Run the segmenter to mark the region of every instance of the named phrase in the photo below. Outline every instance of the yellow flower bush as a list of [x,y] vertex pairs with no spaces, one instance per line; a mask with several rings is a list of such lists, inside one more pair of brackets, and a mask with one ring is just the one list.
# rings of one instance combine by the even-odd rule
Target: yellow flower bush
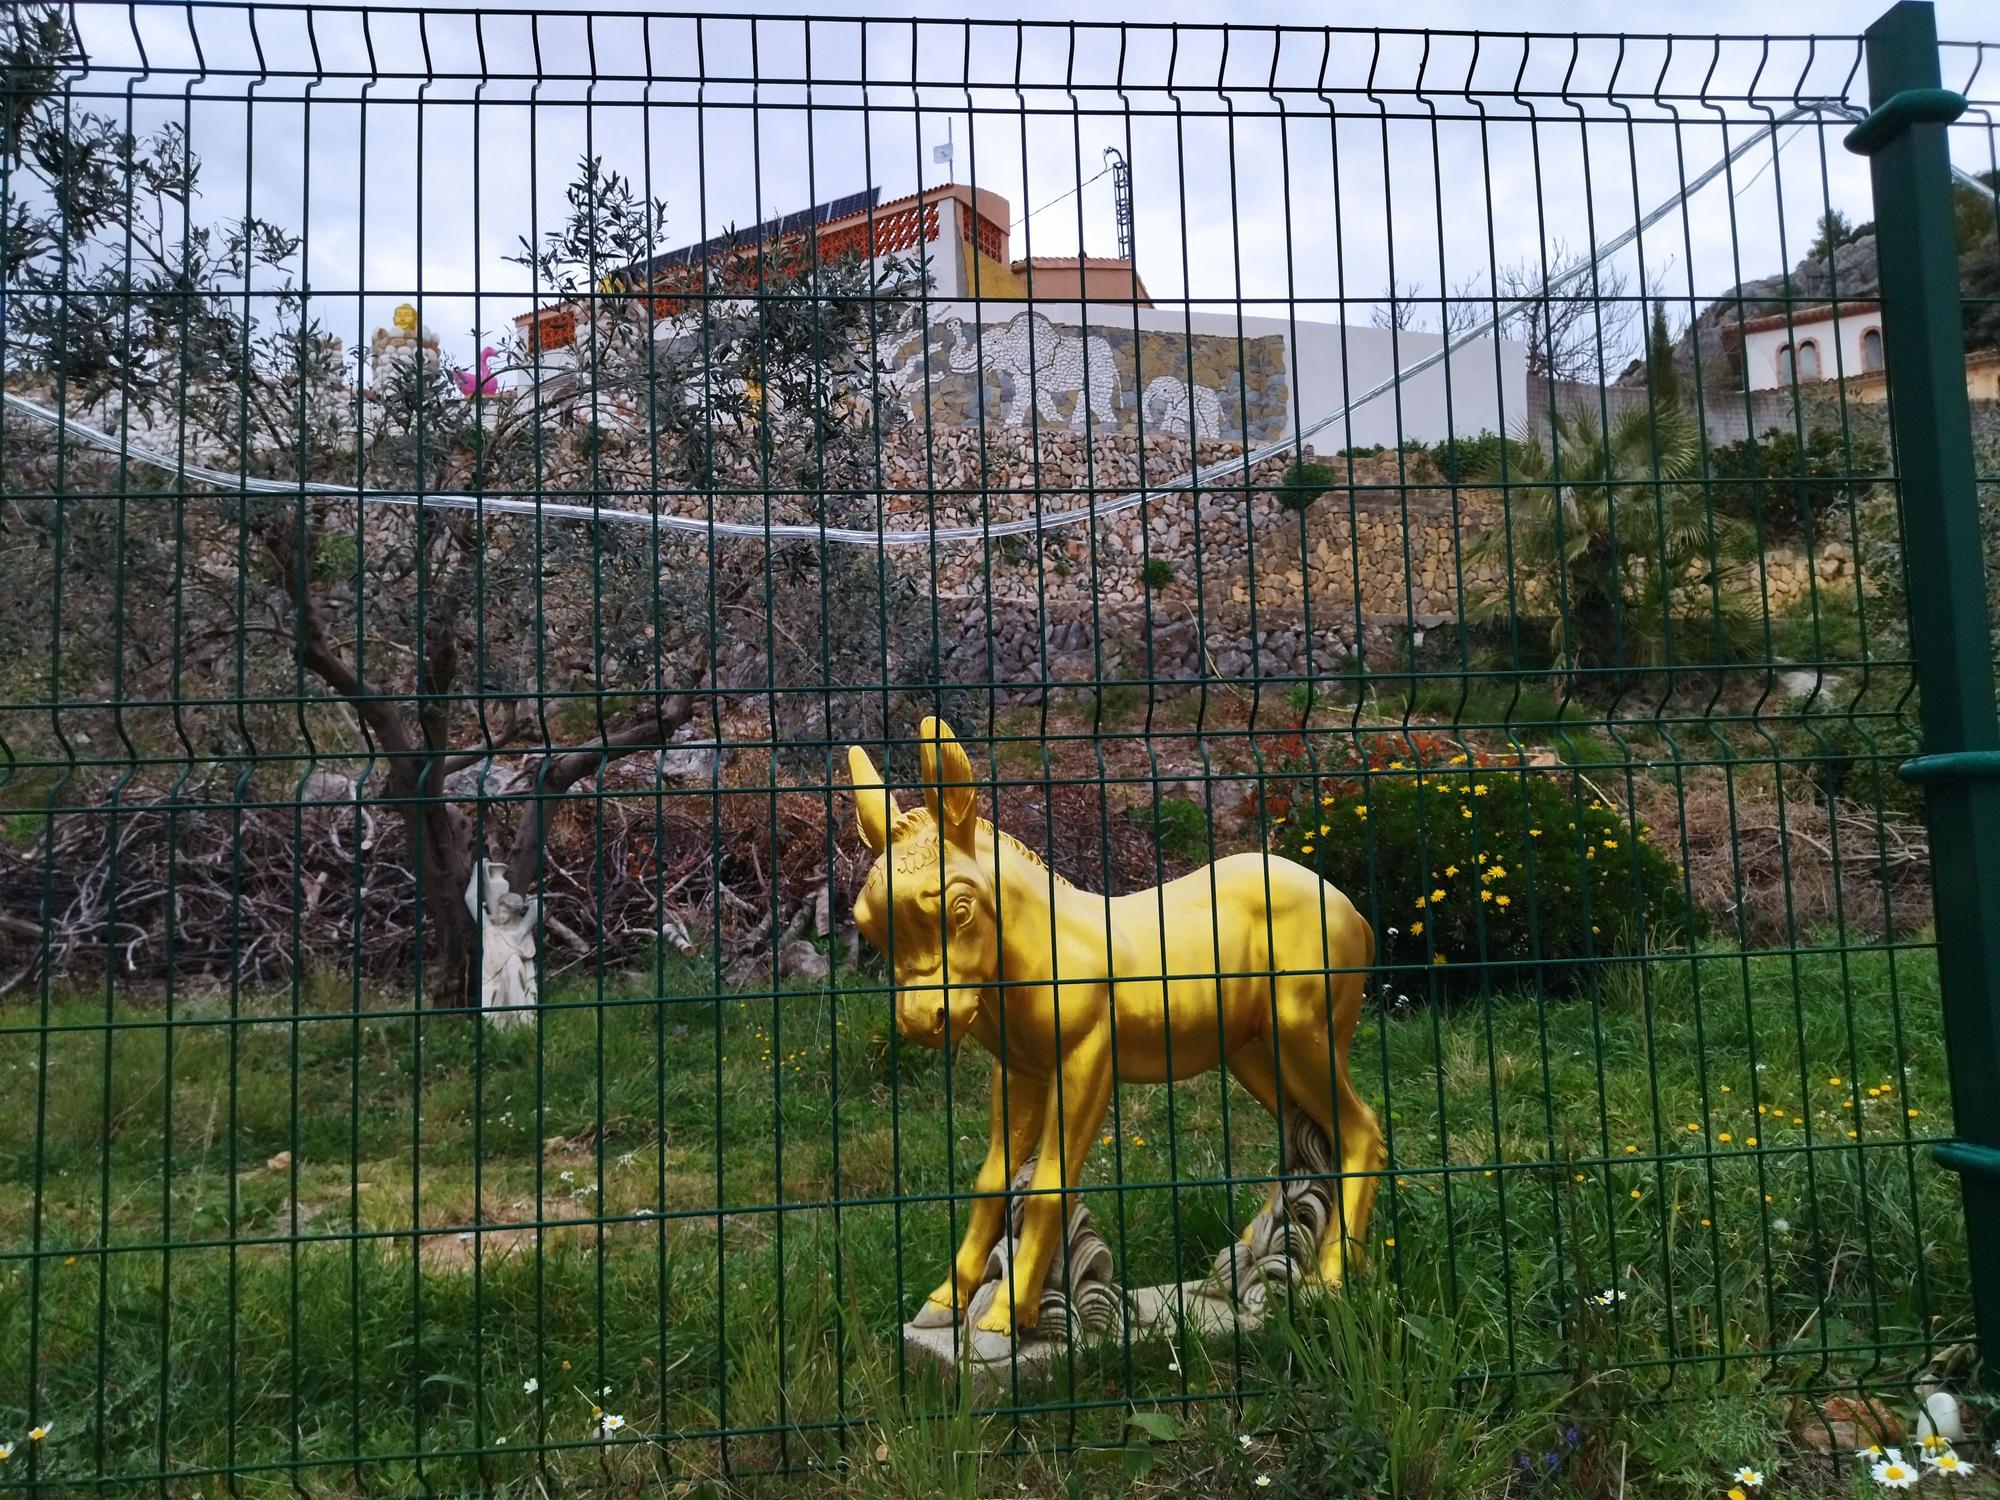
[[[1535,970],[1548,985],[1576,979],[1585,968],[1575,961],[1680,946],[1697,932],[1679,871],[1638,826],[1564,776],[1478,755],[1439,735],[1364,737],[1358,746],[1302,746],[1266,764],[1279,775],[1270,826],[1271,848],[1312,867],[1346,892],[1376,928],[1382,962],[1446,966],[1454,984],[1476,987],[1487,972],[1497,981],[1519,981]],[[1315,837],[1316,818],[1297,830],[1299,811],[1325,808],[1352,814],[1332,832]]]

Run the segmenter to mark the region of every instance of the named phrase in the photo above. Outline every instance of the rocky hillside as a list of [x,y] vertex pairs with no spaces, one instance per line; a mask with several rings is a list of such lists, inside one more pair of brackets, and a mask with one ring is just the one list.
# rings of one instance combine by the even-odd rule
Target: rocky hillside
[[[1719,375],[1726,367],[1730,386],[1736,383],[1731,361],[1734,342],[1725,332],[1746,321],[1827,300],[1868,298],[1879,294],[1880,284],[1875,235],[1864,234],[1826,256],[1804,258],[1790,271],[1741,283],[1702,311],[1674,342],[1675,362],[1685,371],[1691,371],[1699,360],[1705,370]],[[1615,383],[1644,387],[1647,379],[1644,361],[1635,361]]]

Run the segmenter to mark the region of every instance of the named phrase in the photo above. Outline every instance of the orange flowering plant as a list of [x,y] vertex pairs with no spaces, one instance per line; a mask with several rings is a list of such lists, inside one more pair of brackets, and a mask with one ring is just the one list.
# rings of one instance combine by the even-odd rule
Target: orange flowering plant
[[1484,753],[1445,735],[1416,731],[1307,746],[1293,736],[1268,748],[1266,795],[1270,848],[1315,869],[1346,892],[1376,929],[1381,962],[1438,967],[1452,984],[1477,984],[1481,975],[1520,980],[1533,970],[1550,985],[1580,977],[1588,960],[1678,947],[1697,929],[1679,869],[1650,840],[1648,829],[1603,801],[1573,772],[1545,770]]

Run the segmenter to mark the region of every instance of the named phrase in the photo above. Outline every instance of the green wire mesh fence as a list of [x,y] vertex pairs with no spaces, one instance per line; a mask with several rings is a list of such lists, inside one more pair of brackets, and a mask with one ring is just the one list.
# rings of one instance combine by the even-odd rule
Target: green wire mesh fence
[[1111,1089],[1053,1281],[1072,1329],[965,1377],[905,1332],[983,1204],[988,1053],[915,1046],[852,908],[868,874],[846,750],[860,744],[912,806],[926,715],[957,730],[982,811],[1060,888],[1134,897],[1243,851],[1273,850],[1343,889],[1375,937],[1349,1067],[1387,1148],[1349,1280],[1394,1287],[1455,1378],[1641,1401],[1734,1390],[1908,1393],[1978,1332],[1966,1216],[1986,1214],[1992,956],[1975,893],[1993,888],[1991,561],[2000,533],[2000,97],[1980,46],[1935,45],[1922,7],[1898,7],[1877,37],[1709,38],[83,3],[5,13],[0,848],[0,1487],[438,1488],[711,1477],[879,1460],[913,1419],[998,1414],[979,1442],[1034,1451],[1120,1442],[1134,1414],[1240,1412],[1312,1344],[1298,1265],[1217,1285],[1253,1215],[1328,1179],[1222,1071]]

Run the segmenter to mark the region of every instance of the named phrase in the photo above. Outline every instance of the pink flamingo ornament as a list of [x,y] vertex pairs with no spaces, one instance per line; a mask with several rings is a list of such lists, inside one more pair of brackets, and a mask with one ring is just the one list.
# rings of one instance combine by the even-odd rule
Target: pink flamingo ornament
[[469,372],[459,371],[455,377],[463,395],[468,399],[498,396],[500,388],[498,382],[491,369],[491,361],[497,350],[489,346],[481,348],[477,377]]

